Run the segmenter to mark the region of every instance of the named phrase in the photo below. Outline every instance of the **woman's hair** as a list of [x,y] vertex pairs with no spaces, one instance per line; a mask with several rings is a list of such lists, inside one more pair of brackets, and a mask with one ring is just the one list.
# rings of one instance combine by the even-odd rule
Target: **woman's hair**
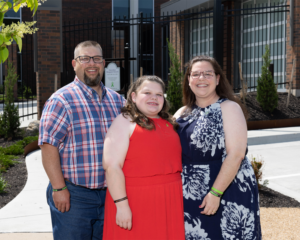
[[[125,106],[121,109],[121,112],[124,117],[129,116],[132,120],[132,122],[134,122],[146,129],[151,130],[155,128],[155,126],[153,120],[144,115],[137,107],[135,103],[133,101],[131,96],[134,91],[137,95],[141,85],[146,81],[155,82],[161,85],[164,94],[165,92],[165,85],[164,83],[159,77],[150,75],[149,76],[145,75],[143,76],[138,78],[130,87],[127,94],[127,102]],[[178,127],[178,125],[171,115],[168,113],[169,107],[169,105],[167,101],[163,95],[164,101],[164,102],[163,106],[161,110],[158,114],[161,118],[166,120],[172,124],[175,131]]]
[[185,114],[190,112],[194,103],[196,102],[196,97],[189,85],[189,83],[188,78],[191,72],[193,65],[198,62],[204,61],[209,62],[212,66],[214,70],[216,76],[218,75],[220,76],[219,83],[216,87],[216,91],[217,95],[221,98],[226,98],[239,104],[241,107],[243,111],[245,117],[247,120],[247,113],[246,108],[242,105],[240,101],[235,95],[231,86],[221,68],[217,61],[213,58],[208,56],[202,55],[198,56],[197,56],[192,59],[185,65],[187,68],[184,78],[183,83],[183,104],[187,107],[183,114]]

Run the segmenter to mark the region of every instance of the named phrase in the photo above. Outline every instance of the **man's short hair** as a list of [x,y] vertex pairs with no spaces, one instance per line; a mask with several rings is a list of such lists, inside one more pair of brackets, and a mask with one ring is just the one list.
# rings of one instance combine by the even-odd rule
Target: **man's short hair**
[[74,60],[77,56],[78,58],[79,52],[79,50],[82,48],[86,47],[90,47],[92,46],[97,48],[100,49],[101,54],[102,56],[102,49],[100,45],[100,44],[95,41],[87,40],[89,41],[85,41],[80,43],[75,47],[74,54]]

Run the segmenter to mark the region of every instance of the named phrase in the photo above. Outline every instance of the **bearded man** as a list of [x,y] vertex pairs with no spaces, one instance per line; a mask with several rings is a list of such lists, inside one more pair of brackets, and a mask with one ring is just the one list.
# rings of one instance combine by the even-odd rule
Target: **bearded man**
[[54,240],[62,240],[102,239],[104,215],[104,205],[106,193],[105,173],[102,165],[103,143],[107,131],[115,117],[120,114],[120,110],[125,104],[125,99],[114,91],[105,87],[101,81],[103,76],[105,65],[101,46],[95,41],[85,41],[76,46],[72,63],[76,75],[74,81],[56,92],[49,98],[45,104],[40,122],[39,143],[42,153],[42,162],[50,181],[47,191],[47,200],[51,213]]

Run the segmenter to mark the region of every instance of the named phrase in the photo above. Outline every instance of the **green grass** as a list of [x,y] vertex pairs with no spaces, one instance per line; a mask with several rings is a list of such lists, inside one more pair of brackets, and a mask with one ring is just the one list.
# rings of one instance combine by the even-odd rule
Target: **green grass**
[[[33,100],[37,98],[36,95],[32,95],[34,96],[30,96],[30,98],[28,98],[28,100],[32,100],[33,98]],[[26,100],[26,99],[23,95],[23,98],[22,96],[18,96],[18,99],[21,100]]]
[[[31,97],[27,100],[35,100],[37,98],[36,95],[32,95],[34,96],[29,96]],[[0,94],[0,101],[4,101],[5,98],[3,94]],[[23,96],[22,98],[22,96],[18,96],[18,99],[21,100],[25,100],[27,99]]]
[[8,186],[6,181],[5,180],[0,173],[0,194],[3,193],[7,192],[5,190],[7,186]]
[[24,153],[24,147],[30,143],[34,141],[38,140],[38,136],[31,136],[23,139],[8,147],[2,148],[4,147],[0,147],[0,193],[5,193],[5,189],[9,186],[5,180],[2,176],[1,173],[7,171],[7,169],[14,165],[18,163],[17,161],[13,161],[16,155],[20,155]]
[[6,172],[8,168],[12,166],[17,163],[18,163],[17,161],[13,161],[13,159],[16,157],[12,155],[6,155],[2,153],[0,153],[0,173],[2,172]]
[[38,136],[31,136],[23,139],[8,147],[2,148],[4,147],[0,147],[0,172],[6,172],[8,168],[14,165],[18,161],[13,161],[16,155],[22,155],[24,152],[24,147],[30,143],[37,140],[38,138]]
[[21,140],[10,146],[5,148],[0,147],[0,154],[2,153],[6,155],[20,155],[24,153],[24,147],[30,143],[34,141],[38,140],[38,136],[30,136],[28,137],[27,137],[22,140]]

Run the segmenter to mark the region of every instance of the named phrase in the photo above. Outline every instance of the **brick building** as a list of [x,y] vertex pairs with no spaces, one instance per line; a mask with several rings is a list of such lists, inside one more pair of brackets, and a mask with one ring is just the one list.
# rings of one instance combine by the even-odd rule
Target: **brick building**
[[[237,90],[240,86],[240,75],[237,63],[241,63],[243,78],[247,81],[249,90],[255,90],[257,79],[260,74],[262,62],[261,58],[266,44],[270,44],[271,58],[274,64],[274,79],[278,86],[278,91],[285,91],[290,81],[293,58],[298,59],[300,53],[299,40],[300,19],[296,17],[300,12],[300,2],[295,0],[231,0],[112,0],[49,0],[39,7],[35,17],[39,30],[35,36],[26,36],[23,41],[23,49],[21,55],[15,51],[10,53],[17,65],[21,83],[36,89],[38,114],[39,119],[45,102],[55,90],[73,80],[74,72],[71,63],[75,46],[80,42],[88,39],[98,41],[102,46],[105,59],[123,59],[125,43],[129,44],[131,61],[130,72],[135,79],[142,73],[159,75],[164,81],[168,81],[169,64],[167,38],[172,43],[180,57],[183,69],[185,63],[194,56],[204,54],[217,57],[232,85]],[[295,60],[295,69],[292,82],[292,94],[300,96],[300,62]],[[15,18],[24,21],[33,21],[32,14],[28,9],[23,9],[21,13]],[[124,71],[124,65],[121,61],[116,64]],[[1,77],[6,74],[3,66]],[[139,17],[143,11],[143,20]]]
[[[159,15],[161,4],[167,1],[167,0],[93,0],[52,0],[46,2],[39,7],[36,15],[32,18],[32,13],[26,7],[16,14],[17,16],[13,21],[28,21],[37,20],[36,26],[40,30],[33,36],[26,36],[23,41],[23,46],[22,53],[11,52],[11,55],[19,62],[18,67],[20,78],[19,82],[32,88],[37,96],[38,119],[40,117],[44,103],[56,89],[68,83],[74,77],[74,73],[71,63],[75,46],[81,41],[90,40],[97,40],[102,46],[105,59],[116,58],[124,58],[124,50],[126,38],[128,38],[128,34],[122,30],[118,30],[118,25],[122,25],[124,18],[136,18],[142,12],[146,15],[150,16]],[[147,55],[149,63],[147,63],[149,70],[148,74],[153,74],[154,67],[160,68],[160,61],[154,61],[154,55],[159,54],[159,48],[152,53]],[[160,29],[156,29],[151,32],[150,40],[160,45]],[[137,55],[138,44],[136,42],[130,42],[132,51]],[[67,81],[64,78],[65,74],[71,75]],[[111,25],[113,19],[120,19],[114,22],[115,26]],[[1,75],[5,77],[5,68]],[[105,33],[101,30],[108,29]]]
[[178,15],[177,20],[183,17],[182,13],[189,13],[190,18],[194,18],[194,20],[187,22],[176,21],[170,25],[170,36],[171,42],[175,45],[182,62],[186,62],[193,57],[197,55],[207,55],[214,56],[221,65],[233,87],[238,90],[240,87],[240,74],[239,63],[241,63],[241,70],[243,78],[247,81],[249,91],[256,91],[257,79],[261,73],[261,67],[263,62],[261,57],[265,51],[265,45],[269,45],[273,67],[274,80],[277,85],[278,91],[286,91],[291,80],[293,61],[295,58],[295,64],[294,73],[292,81],[292,93],[297,96],[300,96],[300,62],[298,61],[300,53],[299,42],[300,38],[299,33],[300,21],[298,17],[300,10],[300,1],[294,0],[219,0],[203,0],[199,1],[177,0],[171,0],[161,5],[161,15],[172,12],[176,15]]

